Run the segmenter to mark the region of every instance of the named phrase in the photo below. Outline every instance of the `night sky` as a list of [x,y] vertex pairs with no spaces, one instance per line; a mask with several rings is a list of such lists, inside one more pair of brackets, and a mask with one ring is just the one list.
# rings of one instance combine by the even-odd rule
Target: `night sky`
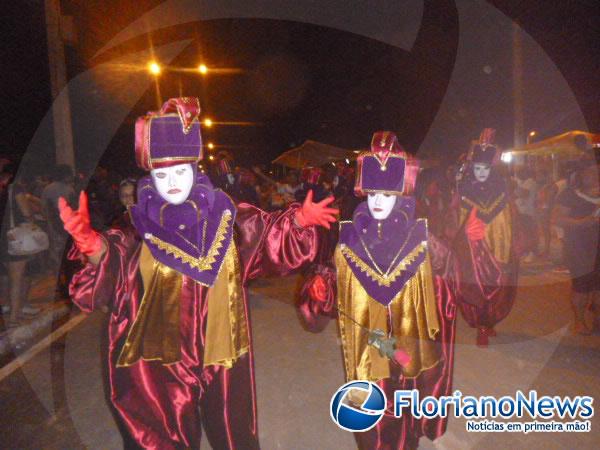
[[[343,30],[290,21],[257,19],[226,19],[188,22],[135,37],[97,56],[97,52],[118,33],[158,5],[162,1],[62,1],[63,14],[74,16],[78,31],[78,44],[66,48],[70,80],[92,68],[125,55],[182,40],[190,41],[169,65],[176,67],[194,67],[201,61],[212,67],[240,68],[241,74],[199,76],[195,73],[164,72],[159,79],[162,100],[181,94],[199,96],[205,115],[217,120],[255,122],[255,126],[218,126],[205,131],[203,138],[231,151],[240,163],[266,162],[308,138],[347,148],[367,147],[373,130],[394,129],[405,147],[424,156],[450,160],[459,155],[484,126],[497,127],[500,144],[510,148],[513,136],[510,22],[517,21],[527,35],[523,42],[524,62],[525,128],[536,129],[543,138],[577,127],[600,133],[600,8],[596,1],[485,1],[472,10],[451,1],[427,1],[411,48],[405,49]],[[18,158],[24,153],[50,105],[50,97],[43,1],[25,0],[11,3],[4,13],[2,57],[2,153]],[[108,145],[100,162],[125,174],[133,168],[133,121],[137,116],[158,106],[155,87],[151,87],[141,96]],[[90,166],[94,160],[86,157],[86,144],[74,118],[75,144],[79,165]],[[37,154],[39,168],[52,163],[52,141],[45,150]]]

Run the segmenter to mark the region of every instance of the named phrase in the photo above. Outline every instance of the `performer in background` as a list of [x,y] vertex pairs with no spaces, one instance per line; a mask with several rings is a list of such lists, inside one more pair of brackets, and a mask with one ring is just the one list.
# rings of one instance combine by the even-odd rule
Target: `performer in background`
[[302,201],[306,198],[308,191],[313,191],[314,200],[319,201],[332,194],[324,189],[322,180],[324,172],[321,168],[308,166],[302,169],[300,176],[301,183],[299,188],[295,193],[295,197],[296,201]]
[[[395,135],[390,132],[376,132],[372,138],[371,151],[359,154],[355,189],[358,195],[367,196],[367,200],[358,205],[351,221],[340,222],[340,235],[332,263],[308,280],[299,303],[299,311],[309,329],[317,332],[326,325],[327,318],[338,317],[347,380],[366,380],[376,382],[386,393],[388,409],[379,423],[369,431],[354,434],[360,449],[414,449],[423,435],[433,440],[445,432],[446,418],[418,419],[405,410],[402,417],[396,419],[393,413],[394,391],[418,389],[422,397],[451,395],[455,330],[455,302],[456,280],[455,265],[448,248],[429,233],[426,220],[414,218],[415,206],[414,189],[418,166],[417,161],[402,150]],[[359,405],[365,399],[352,400]]]
[[151,173],[138,182],[137,203],[129,209],[135,230],[111,229],[101,235],[91,228],[85,193],[81,193],[79,210],[73,211],[62,198],[60,202],[61,218],[75,242],[71,257],[82,257],[87,263],[71,282],[72,298],[83,311],[91,311],[106,304],[111,310],[109,329],[109,372],[112,402],[135,440],[141,447],[162,450],[200,447],[201,422],[213,449],[253,449],[259,447],[258,440],[252,345],[245,282],[262,275],[285,275],[311,261],[316,254],[318,242],[315,225],[329,226],[338,211],[327,207],[332,198],[315,205],[309,199],[300,207],[297,203],[285,211],[269,214],[247,204],[236,206],[226,194],[213,188],[209,179],[197,170],[202,148],[199,120],[200,107],[197,98],[170,99],[160,111],[139,118],[136,124],[136,158],[139,166]]
[[513,214],[506,182],[500,174],[496,165],[499,161],[500,152],[493,142],[495,130],[487,128],[483,130],[478,143],[471,148],[467,158],[466,169],[458,188],[460,204],[460,227],[454,242],[454,248],[460,265],[461,281],[461,296],[460,306],[463,316],[470,326],[477,329],[477,346],[487,347],[490,337],[497,335],[493,327],[505,318],[511,310],[516,293],[518,270],[518,261],[513,246],[514,237]]

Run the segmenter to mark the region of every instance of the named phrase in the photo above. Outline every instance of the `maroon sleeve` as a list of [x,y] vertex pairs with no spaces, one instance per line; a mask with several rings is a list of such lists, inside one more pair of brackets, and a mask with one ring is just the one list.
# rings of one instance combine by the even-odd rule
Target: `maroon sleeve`
[[[429,233],[428,242],[433,273],[438,317],[440,325],[440,331],[436,338],[441,354],[441,362],[434,367],[421,373],[414,381],[413,388],[418,388],[423,396],[429,395],[437,397],[452,395],[454,356],[454,347],[456,335],[456,322],[457,296],[460,296],[460,275],[455,256],[446,241]],[[433,440],[440,436],[445,432],[447,425],[447,418],[440,417],[428,418],[423,417],[420,421],[421,433]]]
[[238,207],[238,211],[236,221],[239,233],[238,246],[243,267],[244,282],[262,276],[285,276],[300,268],[305,264],[314,260],[318,247],[318,236],[314,226],[303,228],[295,224],[294,215],[300,205],[294,204],[288,210],[268,213],[248,204],[242,203]]
[[127,295],[128,289],[132,276],[135,277],[136,271],[129,268],[133,253],[139,249],[139,243],[133,233],[117,229],[111,229],[101,235],[105,242],[107,249],[98,265],[87,262],[85,258],[73,244],[68,256],[72,261],[78,259],[84,261],[84,267],[77,273],[73,277],[70,284],[70,295],[76,305],[84,312],[91,312],[98,308],[112,305],[119,296]]

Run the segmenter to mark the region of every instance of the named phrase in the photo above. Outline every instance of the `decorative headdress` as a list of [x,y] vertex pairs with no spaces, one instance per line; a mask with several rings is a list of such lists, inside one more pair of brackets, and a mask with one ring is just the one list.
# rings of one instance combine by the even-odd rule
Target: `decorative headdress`
[[301,172],[301,180],[302,182],[315,185],[318,184],[321,177],[323,173],[323,170],[317,167],[305,167]]
[[223,158],[218,161],[217,166],[217,173],[220,175],[227,175],[232,173],[233,172],[230,165],[228,160]]
[[496,163],[498,161],[500,153],[494,142],[495,134],[496,130],[491,128],[485,128],[481,133],[478,143],[474,144],[471,149],[467,158],[467,159],[473,163],[483,163],[491,165]]
[[363,196],[372,192],[381,192],[398,195],[409,196],[413,195],[419,166],[417,160],[406,152],[400,145],[396,135],[392,132],[379,131],[374,133],[371,143],[371,150],[360,154],[357,159],[357,168],[355,184],[355,194]]
[[202,140],[199,118],[200,110],[199,99],[192,97],[172,98],[164,103],[160,111],[151,112],[137,119],[135,127],[135,146],[136,160],[139,167],[148,171],[153,169],[188,163],[195,164],[202,159]]

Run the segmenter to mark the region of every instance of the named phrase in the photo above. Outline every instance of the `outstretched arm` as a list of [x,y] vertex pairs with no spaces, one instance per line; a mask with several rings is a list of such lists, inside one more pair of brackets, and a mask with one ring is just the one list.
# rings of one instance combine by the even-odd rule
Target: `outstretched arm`
[[277,275],[281,276],[286,275],[301,267],[315,258],[319,244],[318,235],[314,226],[318,225],[328,227],[335,221],[338,210],[327,207],[333,201],[333,197],[318,203],[312,203],[312,192],[307,198],[302,206],[295,204],[284,211],[268,213],[250,205],[241,203],[238,207],[237,224],[240,232],[239,249],[244,269],[244,281],[263,276]]
[[129,279],[131,275],[126,269],[134,251],[139,248],[132,233],[130,235],[119,230],[108,230],[103,236],[91,228],[90,222],[87,197],[85,193],[81,192],[79,202],[79,210],[74,210],[69,206],[64,198],[59,198],[59,205],[60,215],[66,230],[73,236],[74,244],[69,254],[69,258],[73,260],[83,260],[85,266],[73,276],[70,285],[70,293],[73,300],[83,311],[90,312],[98,308],[113,304],[113,312],[120,314],[116,309],[126,307],[125,302],[121,301],[129,295]]

